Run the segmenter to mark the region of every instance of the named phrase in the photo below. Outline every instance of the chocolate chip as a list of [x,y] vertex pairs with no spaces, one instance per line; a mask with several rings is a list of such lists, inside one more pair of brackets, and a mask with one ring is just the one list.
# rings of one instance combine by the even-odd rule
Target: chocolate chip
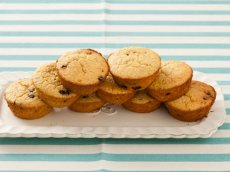
[[203,97],[203,100],[207,100],[207,98],[205,97]]
[[83,95],[82,98],[88,98],[90,96],[86,95]]
[[127,89],[127,86],[123,85],[120,85],[122,88]]
[[129,56],[129,53],[126,53],[127,56]]
[[62,65],[61,68],[63,68],[63,69],[67,67],[67,65]]
[[170,95],[172,93],[166,93],[166,96]]
[[98,79],[100,82],[104,81],[104,77],[103,76],[99,76]]
[[63,90],[59,90],[59,93],[63,95],[69,95],[70,94],[69,90],[65,89],[61,89]]
[[16,105],[16,101],[14,101],[13,104]]
[[211,96],[211,92],[209,91],[205,93],[208,95]]
[[29,92],[28,97],[30,98],[34,98],[35,97],[34,94],[30,94]]
[[134,90],[135,90],[141,89],[141,86],[136,86],[132,87]]

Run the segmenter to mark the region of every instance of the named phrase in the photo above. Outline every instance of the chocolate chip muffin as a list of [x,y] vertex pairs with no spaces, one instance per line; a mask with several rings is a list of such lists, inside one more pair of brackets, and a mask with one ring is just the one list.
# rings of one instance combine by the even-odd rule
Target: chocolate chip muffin
[[128,110],[135,112],[144,113],[151,112],[160,107],[161,102],[153,98],[148,95],[143,91],[138,91],[135,96],[124,103],[121,105]]
[[56,67],[56,63],[51,63],[49,64],[43,65],[37,69],[34,75],[33,76],[33,82],[36,89],[40,98],[48,104],[54,107],[60,107],[58,108],[65,107],[71,105],[80,96],[72,92],[63,86],[58,76],[57,70]]
[[82,50],[72,51],[74,52],[69,52],[60,57],[57,62],[57,68],[59,76],[64,86],[68,89],[76,93],[77,94],[83,95],[87,95],[92,93],[95,92],[104,81],[109,72],[109,68],[107,62],[101,54],[94,50],[90,49],[80,49]]
[[69,107],[70,110],[78,112],[91,112],[101,108],[103,106],[104,102],[94,93],[93,94],[81,96],[80,98]]
[[193,74],[193,70],[190,66],[183,62],[177,61],[163,61],[162,64],[157,76],[153,83],[149,86],[147,90],[148,94],[160,101],[163,102],[170,101],[182,96],[183,95],[187,92],[190,86]]
[[122,86],[126,86],[127,88],[131,88],[135,90],[142,90],[149,86],[154,80],[156,77],[157,73],[160,68],[161,62],[160,56],[156,53],[149,49],[141,47],[127,47],[129,48],[124,48],[117,51],[111,54],[108,58],[108,62],[110,67],[110,71],[113,76],[115,81],[120,85]]
[[14,114],[16,116],[23,119],[37,119],[42,117],[46,115],[50,112],[52,111],[52,107],[47,104],[44,102],[39,98],[36,90],[31,79],[21,79],[9,85],[5,91],[5,99],[9,107]]
[[109,74],[106,79],[105,81],[97,91],[97,95],[103,100],[106,102],[113,104],[121,104],[125,102],[129,99],[133,97],[135,93],[136,92],[132,89],[129,89],[125,87],[122,87],[115,83],[112,76]]
[[182,121],[190,122],[199,120],[207,116],[214,102],[216,97],[216,93],[213,87],[209,85],[199,81],[192,81],[191,87],[187,93],[181,97],[175,100],[167,102],[165,104],[170,114],[175,118]]

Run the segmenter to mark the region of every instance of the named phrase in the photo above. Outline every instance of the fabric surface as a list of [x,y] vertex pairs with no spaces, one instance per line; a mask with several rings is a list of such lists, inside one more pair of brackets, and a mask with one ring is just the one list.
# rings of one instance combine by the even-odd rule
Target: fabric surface
[[85,139],[56,139],[50,138],[46,139],[30,138],[0,138],[0,170],[5,171],[226,171],[230,170],[230,47],[230,0],[108,0],[0,0],[0,71],[33,71],[39,65],[53,60],[59,57],[63,52],[78,48],[95,48],[106,56],[115,50],[127,46],[142,46],[154,49],[160,54],[163,60],[173,59],[185,61],[192,66],[194,70],[198,70],[207,74],[221,85],[224,94],[227,116],[226,122],[211,138],[203,139]]

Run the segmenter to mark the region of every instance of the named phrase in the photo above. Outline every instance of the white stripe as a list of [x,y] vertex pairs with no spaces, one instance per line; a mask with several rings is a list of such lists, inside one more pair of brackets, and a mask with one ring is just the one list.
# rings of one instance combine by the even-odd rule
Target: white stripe
[[[228,68],[230,65],[230,61],[207,61],[209,62],[203,61],[185,61],[186,63],[193,67],[204,67],[202,68],[211,67],[224,68]],[[173,60],[173,57],[172,58]]]
[[224,94],[230,94],[230,85],[226,86],[222,85],[224,86],[221,86],[222,90]]
[[122,153],[131,154],[204,154],[208,153],[213,154],[230,154],[230,145],[226,144],[217,145],[213,144],[156,144],[118,144],[103,144],[101,145],[93,145],[81,146],[75,145],[77,146],[51,145],[1,145],[0,150],[0,154],[95,154],[103,152],[103,153],[116,154],[124,154]]
[[83,4],[85,3],[67,3],[69,4],[63,3],[64,4],[59,3],[54,5],[52,4],[44,3],[37,3],[39,4],[33,3],[29,4],[31,3],[16,4],[12,3],[8,4],[4,4],[2,3],[0,7],[6,10],[34,10],[34,9],[39,10],[44,10],[51,9],[49,10],[56,9],[65,9],[69,10],[76,9],[102,9],[103,5],[104,6],[108,9],[119,10],[177,10],[206,10],[230,10],[230,5],[222,5],[216,4],[212,5],[192,4],[187,5],[179,4],[131,4],[133,3],[128,4],[124,4],[120,5],[121,4],[97,3],[93,4],[89,3]]
[[20,20],[24,21],[31,20],[35,21],[44,20],[52,21],[55,20],[78,20],[83,21],[90,20],[94,20],[98,21],[99,20],[103,20],[104,18],[104,14],[0,14],[0,19],[4,21],[16,20]]
[[219,131],[215,131],[217,132],[215,133],[210,137],[215,138],[229,138],[230,136],[230,131],[228,130],[217,130]]
[[[50,61],[42,60],[35,60],[37,61],[32,60],[28,60],[24,59],[26,60],[18,60],[20,61],[15,60],[11,62],[10,64],[8,60],[1,60],[0,63],[0,67],[16,67],[14,66],[21,67],[36,67],[42,64],[49,62]],[[225,68],[229,67],[229,61],[209,61],[209,62],[205,64],[200,61],[184,61],[188,64],[193,67],[201,67],[205,68],[210,67],[217,67],[221,68],[221,67]],[[230,87],[230,86],[223,86],[223,88],[229,89]],[[173,61],[173,56],[172,59]],[[58,56],[57,57],[58,59]]]
[[[76,49],[72,48],[0,48],[1,55],[60,55],[66,52],[67,51],[71,51]],[[191,55],[189,56],[196,55],[213,55],[211,56],[220,55],[230,55],[230,49],[159,49],[155,48],[157,49],[152,49],[162,55],[173,56],[171,57],[178,55],[184,55],[186,56]],[[100,48],[99,48],[89,47],[95,49],[103,54],[109,54],[113,52],[118,49],[106,48],[108,49]]]
[[131,37],[127,36],[105,37],[42,37],[36,36],[26,37],[20,36],[22,37],[0,37],[0,43],[58,43],[56,42],[65,43],[105,43],[103,42],[110,43],[161,43],[167,43],[165,44],[172,43],[203,43],[208,44],[215,43],[213,44],[221,43],[225,43],[229,45],[230,41],[229,37],[153,37],[149,36],[147,40],[146,37]]
[[226,108],[230,108],[230,100],[226,100],[225,102],[225,106]]
[[225,121],[225,123],[230,123],[230,115],[227,115]]
[[[1,145],[0,148],[0,154],[96,154],[101,152],[102,146],[100,145],[73,145],[75,146],[67,145]],[[36,148],[36,149],[33,148],[37,147]]]
[[221,5],[215,4],[211,5],[193,4],[186,5],[182,4],[145,4],[121,4],[123,5],[117,4],[108,4],[107,2],[106,7],[110,9],[123,10],[177,10],[175,11],[180,10],[228,10],[230,9],[230,5]]
[[15,162],[8,161],[4,162],[0,162],[1,171],[2,170],[38,170],[52,170],[59,171],[64,170],[62,171],[73,170],[84,171],[104,169],[108,170],[127,171],[146,171],[157,170],[170,171],[168,170],[174,171],[183,169],[185,171],[191,170],[191,166],[193,171],[194,170],[204,170],[211,169],[214,171],[226,170],[230,170],[229,163],[230,162],[117,162],[105,161],[101,160],[103,161],[91,162],[51,162],[35,161],[19,162],[21,161]]
[[102,161],[90,162],[76,162],[78,161],[72,162],[55,162],[37,161],[3,161],[1,162],[0,163],[0,170],[8,170],[17,171],[21,170],[22,171],[31,170],[39,171],[37,170],[42,170],[46,171],[51,170],[60,171],[75,170],[84,171],[82,170],[91,171],[95,171],[100,169]]
[[229,81],[230,75],[230,74],[207,74],[210,78],[214,78],[219,81]]
[[[133,26],[127,25],[107,25],[106,27],[107,31],[114,32],[135,32],[139,31],[146,32],[227,32],[230,30],[230,26],[182,26],[184,25],[177,26],[169,25],[165,26],[137,25]],[[102,25],[1,25],[0,27],[0,31],[53,31],[51,32],[56,31],[56,32],[61,31],[76,31],[74,32],[81,31],[95,31],[99,32],[104,30],[104,26]]]
[[126,171],[124,170],[135,171],[152,171],[154,168],[154,170],[169,171],[191,171],[191,168],[193,171],[200,170],[198,171],[203,170],[205,171],[210,169],[214,171],[226,170],[230,170],[229,163],[230,162],[112,162],[107,161],[103,162],[103,167],[109,170],[119,170]]
[[24,20],[22,21],[31,20],[35,20],[33,21],[40,20],[104,20],[102,19],[110,20],[114,20],[125,21],[123,20],[134,21],[139,20],[146,21],[150,20],[155,21],[229,21],[230,19],[230,15],[186,15],[186,18],[183,14],[181,15],[154,15],[156,14],[148,15],[144,15],[146,16],[135,14],[137,15],[126,15],[128,14],[120,15],[108,14],[104,15],[103,13],[101,14],[0,14],[0,19],[8,21],[9,20]]

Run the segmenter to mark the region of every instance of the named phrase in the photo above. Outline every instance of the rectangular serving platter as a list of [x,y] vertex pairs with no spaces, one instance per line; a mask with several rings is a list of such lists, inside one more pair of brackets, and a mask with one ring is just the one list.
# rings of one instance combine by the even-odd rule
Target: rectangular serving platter
[[49,137],[60,138],[66,137],[73,138],[91,138],[95,137],[100,138],[200,138],[207,138],[217,131],[218,127],[222,125],[226,116],[223,94],[219,85],[214,81],[209,78],[206,74],[194,71],[193,79],[205,82],[213,86],[217,93],[216,100],[207,118],[196,122],[182,122],[171,117],[163,106],[159,109],[150,113],[135,113],[126,110],[120,106],[108,105],[114,112],[112,113],[108,111],[107,107],[104,107],[99,111],[91,113],[79,113],[68,110],[68,108],[58,109],[54,109],[54,111],[41,119],[33,120],[26,120],[20,119],[14,116],[8,107],[6,102],[4,99],[4,91],[9,84],[17,79],[30,77],[33,74],[29,72],[4,72],[0,73],[0,137],[36,137],[45,138]]

